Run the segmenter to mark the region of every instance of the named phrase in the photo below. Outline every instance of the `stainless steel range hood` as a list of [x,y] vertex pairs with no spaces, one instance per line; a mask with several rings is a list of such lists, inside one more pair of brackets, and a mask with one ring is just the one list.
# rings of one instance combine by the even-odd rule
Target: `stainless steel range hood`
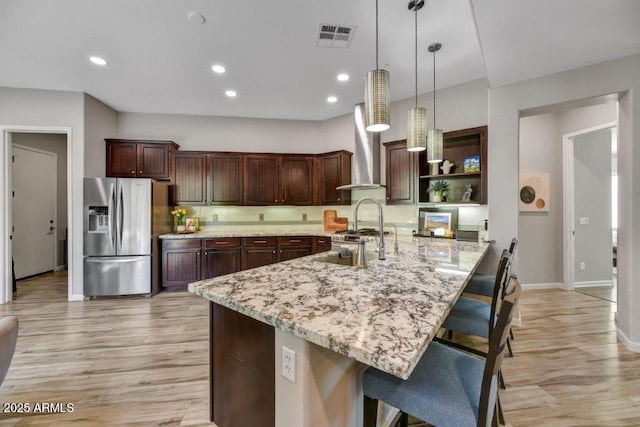
[[352,163],[352,184],[337,187],[338,190],[363,189],[372,189],[385,187],[380,182],[380,133],[366,132],[365,127],[364,103],[355,105],[355,148]]

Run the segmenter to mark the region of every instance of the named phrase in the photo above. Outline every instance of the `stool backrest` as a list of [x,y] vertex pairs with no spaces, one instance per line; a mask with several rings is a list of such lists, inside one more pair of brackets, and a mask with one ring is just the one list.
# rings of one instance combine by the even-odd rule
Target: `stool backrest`
[[520,297],[521,293],[521,286],[517,278],[511,276],[507,288],[507,294],[502,302],[497,321],[489,342],[489,349],[487,355],[483,376],[479,406],[478,421],[478,426],[486,426],[490,425],[496,401],[498,388],[498,374],[500,370],[504,356],[507,339],[509,335],[514,310],[513,309]]
[[502,253],[496,273],[495,278],[491,304],[491,311],[489,321],[489,336],[490,338],[494,327],[499,301],[503,297],[508,275],[508,271],[511,260],[511,253],[505,249]]

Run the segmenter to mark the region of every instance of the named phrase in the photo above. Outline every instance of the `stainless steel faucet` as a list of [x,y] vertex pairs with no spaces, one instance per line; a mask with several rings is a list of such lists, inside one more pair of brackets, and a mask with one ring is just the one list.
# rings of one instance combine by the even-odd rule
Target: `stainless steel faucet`
[[376,200],[372,198],[363,198],[358,201],[354,209],[354,231],[358,232],[358,210],[361,203],[367,200],[372,202],[376,204],[378,208],[379,213],[378,222],[379,226],[380,242],[378,246],[378,259],[382,260],[386,259],[385,254],[384,230],[383,209],[380,203]]
[[395,231],[394,232],[395,241],[394,242],[394,254],[397,255],[399,254],[398,239],[397,241],[398,237],[397,227],[395,224],[391,223],[385,223],[384,226],[389,226],[387,225],[393,226]]

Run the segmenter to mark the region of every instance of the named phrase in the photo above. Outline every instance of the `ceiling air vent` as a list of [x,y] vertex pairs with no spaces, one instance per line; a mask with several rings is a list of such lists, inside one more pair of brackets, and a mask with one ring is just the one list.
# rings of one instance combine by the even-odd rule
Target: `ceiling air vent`
[[325,47],[348,48],[355,32],[357,26],[329,25],[331,24],[320,24],[316,46]]

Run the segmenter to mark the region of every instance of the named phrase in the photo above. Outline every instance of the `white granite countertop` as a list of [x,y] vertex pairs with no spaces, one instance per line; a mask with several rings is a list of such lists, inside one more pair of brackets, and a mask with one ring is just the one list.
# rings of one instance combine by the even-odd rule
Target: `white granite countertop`
[[[306,340],[404,379],[408,378],[427,346],[440,328],[441,324],[489,247],[488,243],[462,242],[446,239],[418,238],[400,238],[400,255],[392,254],[393,238],[386,239],[388,251],[386,260],[371,260],[366,270],[318,261],[328,256],[326,252],[189,284],[189,291],[202,296],[208,300],[237,311]],[[374,250],[373,243],[367,243],[367,250]],[[422,250],[418,249],[417,240],[423,244]]]

